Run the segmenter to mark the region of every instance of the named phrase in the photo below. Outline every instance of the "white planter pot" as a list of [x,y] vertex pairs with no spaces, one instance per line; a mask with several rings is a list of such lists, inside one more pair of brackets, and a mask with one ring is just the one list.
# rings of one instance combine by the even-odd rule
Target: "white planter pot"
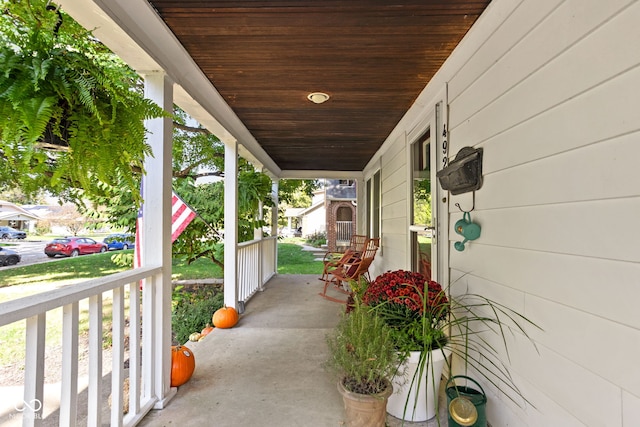
[[[394,392],[388,399],[387,412],[394,417],[408,421],[415,422],[425,421],[432,418],[436,415],[437,402],[439,393],[440,381],[446,359],[452,352],[447,349],[437,349],[432,351],[418,388],[417,377],[412,388],[411,383],[417,371],[421,352],[411,352],[410,355],[397,372],[404,373],[404,375],[394,377],[392,381]],[[416,401],[416,388],[419,392]]]

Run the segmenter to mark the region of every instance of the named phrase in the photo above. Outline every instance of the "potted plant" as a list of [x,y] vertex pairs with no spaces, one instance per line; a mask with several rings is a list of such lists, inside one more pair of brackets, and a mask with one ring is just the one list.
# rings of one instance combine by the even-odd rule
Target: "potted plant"
[[414,422],[425,421],[435,416],[441,375],[451,351],[447,346],[448,340],[446,329],[450,306],[449,301],[440,284],[428,280],[420,273],[398,270],[385,272],[379,276],[367,287],[362,296],[363,303],[371,307],[392,329],[394,340],[402,362],[392,382],[396,391],[389,399],[387,411],[394,417]]
[[496,333],[501,339],[502,345],[508,355],[505,331],[516,329],[531,341],[525,329],[526,324],[536,327],[531,321],[505,306],[478,294],[459,292],[453,297],[449,289],[443,289],[439,283],[429,280],[419,273],[398,270],[387,272],[377,277],[362,293],[362,303],[367,305],[392,328],[396,346],[407,369],[408,374],[404,379],[400,373],[393,379],[394,387],[404,392],[390,398],[389,407],[392,415],[405,420],[418,421],[431,418],[437,414],[440,379],[445,364],[451,370],[451,362],[448,357],[452,353],[464,364],[463,371],[470,369],[491,383],[500,392],[513,401],[509,391],[515,392],[519,397],[523,397],[513,382],[505,364],[500,361],[499,349],[491,345],[483,333]]
[[384,427],[386,423],[386,403],[393,390],[390,380],[397,368],[399,361],[391,329],[381,317],[375,315],[370,308],[363,306],[356,297],[348,313],[345,313],[336,328],[327,338],[329,353],[327,367],[336,373],[338,378],[338,389],[343,397],[346,417],[346,425],[352,427]]

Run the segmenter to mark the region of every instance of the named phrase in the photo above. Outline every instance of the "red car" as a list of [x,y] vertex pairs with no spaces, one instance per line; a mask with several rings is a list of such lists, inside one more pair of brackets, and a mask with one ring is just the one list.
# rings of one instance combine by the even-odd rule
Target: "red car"
[[106,243],[98,242],[90,238],[80,237],[66,237],[64,238],[56,238],[45,246],[44,253],[49,257],[54,257],[57,255],[69,256],[74,257],[80,255],[106,252],[108,249]]

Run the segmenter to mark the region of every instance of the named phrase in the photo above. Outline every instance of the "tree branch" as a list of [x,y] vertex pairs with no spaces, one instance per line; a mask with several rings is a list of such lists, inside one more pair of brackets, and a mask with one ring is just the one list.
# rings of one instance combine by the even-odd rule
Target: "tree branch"
[[206,135],[212,135],[210,131],[205,128],[197,127],[193,127],[181,124],[174,121],[173,126],[178,129],[188,132],[199,133]]

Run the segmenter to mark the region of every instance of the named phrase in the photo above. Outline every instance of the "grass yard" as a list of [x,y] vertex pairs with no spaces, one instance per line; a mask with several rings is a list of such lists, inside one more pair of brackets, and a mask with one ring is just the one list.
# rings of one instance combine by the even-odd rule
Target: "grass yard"
[[278,274],[321,274],[323,270],[323,263],[320,261],[315,261],[315,256],[313,253],[302,250],[301,246],[294,243],[278,243]]
[[4,269],[0,270],[0,288],[10,286],[21,285],[48,284],[54,282],[61,282],[61,284],[67,284],[76,283],[94,278],[116,273],[128,269],[114,264],[111,260],[112,253],[103,253],[70,258],[60,259],[53,261],[16,267],[11,269]]

